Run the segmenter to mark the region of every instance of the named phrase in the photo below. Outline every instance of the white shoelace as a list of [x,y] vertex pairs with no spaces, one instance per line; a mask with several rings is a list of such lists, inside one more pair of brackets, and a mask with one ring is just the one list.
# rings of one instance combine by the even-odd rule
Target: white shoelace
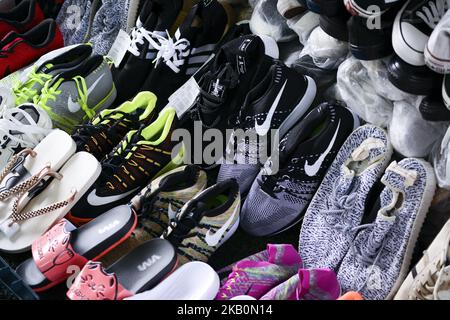
[[157,42],[151,39],[150,43],[158,52],[156,58],[153,62],[159,61],[161,58],[165,64],[176,73],[180,73],[180,67],[185,63],[185,58],[189,56],[190,50],[190,43],[187,39],[181,38],[181,34],[178,30],[175,35],[175,40],[169,36],[167,31],[167,38],[163,36],[157,34],[153,34],[158,41]]
[[[46,136],[52,129],[48,129],[40,127],[29,114],[25,111],[19,108],[13,108],[11,109],[4,109],[3,113],[3,117],[0,121],[0,133],[2,136],[6,136],[13,141],[23,144],[27,146],[32,145],[34,146],[38,144],[42,138]],[[25,124],[20,121],[16,118],[18,114],[22,115],[30,124]],[[10,131],[16,132],[20,132],[22,137],[20,139],[20,135],[12,135]]]
[[445,13],[449,6],[447,0],[433,0],[435,1],[430,1],[419,10],[415,14],[421,19],[432,29],[434,29],[441,19]]
[[138,47],[138,45],[143,45],[144,43],[144,39],[146,39],[149,43],[149,48],[151,49],[155,49],[154,44],[158,44],[160,35],[156,32],[147,31],[144,27],[139,27],[141,28],[134,28],[131,33],[131,38],[132,38],[130,46],[127,50],[135,56],[139,56],[141,52],[140,51]]

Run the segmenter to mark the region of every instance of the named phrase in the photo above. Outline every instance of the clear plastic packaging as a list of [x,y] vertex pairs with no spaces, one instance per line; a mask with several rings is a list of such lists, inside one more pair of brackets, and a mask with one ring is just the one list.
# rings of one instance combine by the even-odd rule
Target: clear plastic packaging
[[319,24],[319,20],[320,16],[318,14],[308,11],[303,14],[295,17],[291,19],[287,19],[287,24],[298,36],[301,43],[305,45],[311,33]]
[[430,161],[433,165],[438,184],[440,188],[450,189],[450,128],[448,128],[444,137],[436,142],[433,147],[430,157]]

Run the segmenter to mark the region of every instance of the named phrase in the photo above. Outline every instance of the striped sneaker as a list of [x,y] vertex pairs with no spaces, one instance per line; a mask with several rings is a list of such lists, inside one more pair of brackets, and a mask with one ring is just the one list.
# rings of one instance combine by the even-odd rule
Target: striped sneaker
[[191,261],[199,261],[206,262],[213,253],[234,234],[239,225],[239,215],[241,202],[238,183],[234,179],[230,179],[217,184],[207,189],[185,204],[178,213],[163,236],[173,244],[177,249],[180,265]]

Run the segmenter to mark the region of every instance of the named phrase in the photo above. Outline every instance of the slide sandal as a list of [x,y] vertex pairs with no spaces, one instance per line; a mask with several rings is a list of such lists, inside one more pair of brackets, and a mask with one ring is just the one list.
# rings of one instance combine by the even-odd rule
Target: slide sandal
[[45,189],[25,205],[21,205],[21,199],[27,195],[23,192],[16,196],[10,215],[7,219],[0,224],[0,250],[13,253],[22,252],[27,250],[31,247],[32,243],[57,222],[62,219],[73,206],[83,195],[97,179],[101,171],[101,166],[97,159],[87,152],[79,152],[72,156],[57,174],[50,171],[46,173],[55,177]]
[[130,297],[124,300],[212,300],[215,298],[220,287],[220,281],[219,277],[212,267],[203,262],[196,261],[194,262],[190,262],[183,265],[154,288],[150,290]]
[[81,269],[89,260],[98,260],[128,238],[136,227],[137,217],[133,210],[128,205],[123,205],[112,209],[83,226],[77,229],[66,219],[62,220],[40,238],[33,243],[32,248],[32,253],[33,257],[27,260],[17,267],[17,272],[30,287],[36,292],[43,292],[53,287],[67,279],[70,275],[68,268],[71,266],[77,266]]
[[82,270],[67,293],[68,298],[72,300],[120,300],[150,289],[155,286],[176,268],[177,264],[177,255],[175,249],[167,240],[159,239],[154,239],[144,243],[120,259],[108,268],[106,270],[100,262],[89,261]]
[[76,145],[72,138],[68,134],[61,130],[53,130],[32,150],[28,148],[13,156],[0,174],[0,222],[6,219],[11,209],[4,201],[25,190],[30,190],[34,187],[40,185],[42,177],[41,173],[46,170],[51,171],[58,171],[69,158],[74,155],[76,149]]

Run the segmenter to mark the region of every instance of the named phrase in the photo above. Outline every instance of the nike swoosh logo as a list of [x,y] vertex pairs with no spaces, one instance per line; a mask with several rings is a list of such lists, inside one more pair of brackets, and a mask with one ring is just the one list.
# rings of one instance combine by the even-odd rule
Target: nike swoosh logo
[[93,206],[100,206],[115,202],[125,198],[129,195],[133,194],[133,193],[139,189],[139,187],[128,192],[113,196],[100,197],[96,195],[96,189],[92,190],[90,194],[88,195],[87,200],[88,203]]
[[337,136],[340,126],[340,120],[339,120],[337,128],[333,137],[330,143],[327,148],[324,152],[316,161],[313,165],[310,165],[308,161],[306,161],[304,168],[306,174],[311,177],[317,174],[321,167],[323,162],[328,154],[331,150],[336,140]]
[[262,136],[266,135],[269,131],[271,126],[271,122],[276,109],[281,99],[283,93],[285,89],[287,83],[287,79],[283,85],[272,105],[269,111],[265,120],[262,125],[259,125],[255,119],[255,129],[258,135]]
[[[79,103],[73,101],[71,94],[69,94],[68,101],[67,106],[68,104],[68,109],[71,113],[75,113],[81,110],[81,107]],[[100,82],[104,76],[106,74],[103,74],[88,88],[87,93],[87,99],[90,95]]]
[[236,206],[233,213],[229,219],[228,219],[224,225],[213,234],[211,233],[211,229],[206,233],[205,237],[205,241],[209,246],[214,247],[218,245],[229,227],[230,227],[233,221],[234,220],[240,206]]
[[172,205],[173,204],[169,203],[168,208],[168,214],[169,220],[172,220],[176,218],[177,210],[173,210]]

